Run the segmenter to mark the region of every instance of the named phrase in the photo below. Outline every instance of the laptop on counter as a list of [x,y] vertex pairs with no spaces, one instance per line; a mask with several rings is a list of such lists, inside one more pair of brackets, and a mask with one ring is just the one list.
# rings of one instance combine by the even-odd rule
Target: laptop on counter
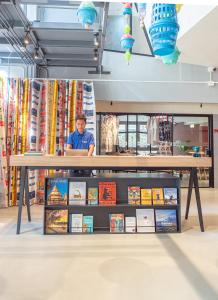
[[88,150],[84,149],[67,149],[66,152],[66,156],[88,156]]

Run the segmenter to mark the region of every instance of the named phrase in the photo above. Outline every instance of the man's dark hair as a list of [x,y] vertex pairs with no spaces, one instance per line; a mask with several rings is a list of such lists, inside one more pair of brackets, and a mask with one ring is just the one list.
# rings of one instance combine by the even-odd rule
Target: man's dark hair
[[81,114],[76,116],[76,121],[80,120],[84,120],[86,124],[87,119],[85,115],[86,114]]

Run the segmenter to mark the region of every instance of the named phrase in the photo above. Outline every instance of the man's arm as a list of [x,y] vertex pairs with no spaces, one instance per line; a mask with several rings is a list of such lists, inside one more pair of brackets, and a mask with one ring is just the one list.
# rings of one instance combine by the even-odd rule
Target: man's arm
[[72,133],[71,133],[68,138],[67,143],[67,149],[73,149],[72,145],[73,143]]
[[92,153],[93,155],[95,145],[93,144],[92,143],[89,147],[88,156],[92,156]]

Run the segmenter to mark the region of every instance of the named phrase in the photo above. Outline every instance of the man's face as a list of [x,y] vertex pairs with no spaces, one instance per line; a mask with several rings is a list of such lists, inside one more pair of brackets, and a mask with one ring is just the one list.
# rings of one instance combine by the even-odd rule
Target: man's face
[[76,127],[79,133],[82,134],[84,131],[86,126],[86,122],[83,120],[77,120],[76,123]]

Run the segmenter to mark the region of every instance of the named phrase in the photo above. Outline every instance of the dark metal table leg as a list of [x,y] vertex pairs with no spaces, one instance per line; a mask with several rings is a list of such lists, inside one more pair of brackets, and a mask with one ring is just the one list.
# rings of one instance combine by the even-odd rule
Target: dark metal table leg
[[190,205],[191,201],[192,191],[194,179],[193,177],[194,175],[193,167],[190,172],[189,185],[188,190],[187,201],[186,208],[185,219],[188,219]]
[[197,172],[197,168],[194,168],[193,171],[194,173],[193,174],[194,182],[195,192],[197,207],[198,211],[198,215],[200,227],[202,232],[204,232],[204,227],[202,211],[201,205],[200,194],[198,181]]
[[20,187],[19,204],[18,211],[17,228],[17,234],[20,234],[20,230],[22,214],[23,199],[24,197],[25,182],[27,173],[26,167],[21,167],[20,183]]
[[28,173],[28,169],[26,172],[25,188],[25,198],[27,209],[28,221],[31,222],[31,217],[30,208],[29,193],[29,184]]

